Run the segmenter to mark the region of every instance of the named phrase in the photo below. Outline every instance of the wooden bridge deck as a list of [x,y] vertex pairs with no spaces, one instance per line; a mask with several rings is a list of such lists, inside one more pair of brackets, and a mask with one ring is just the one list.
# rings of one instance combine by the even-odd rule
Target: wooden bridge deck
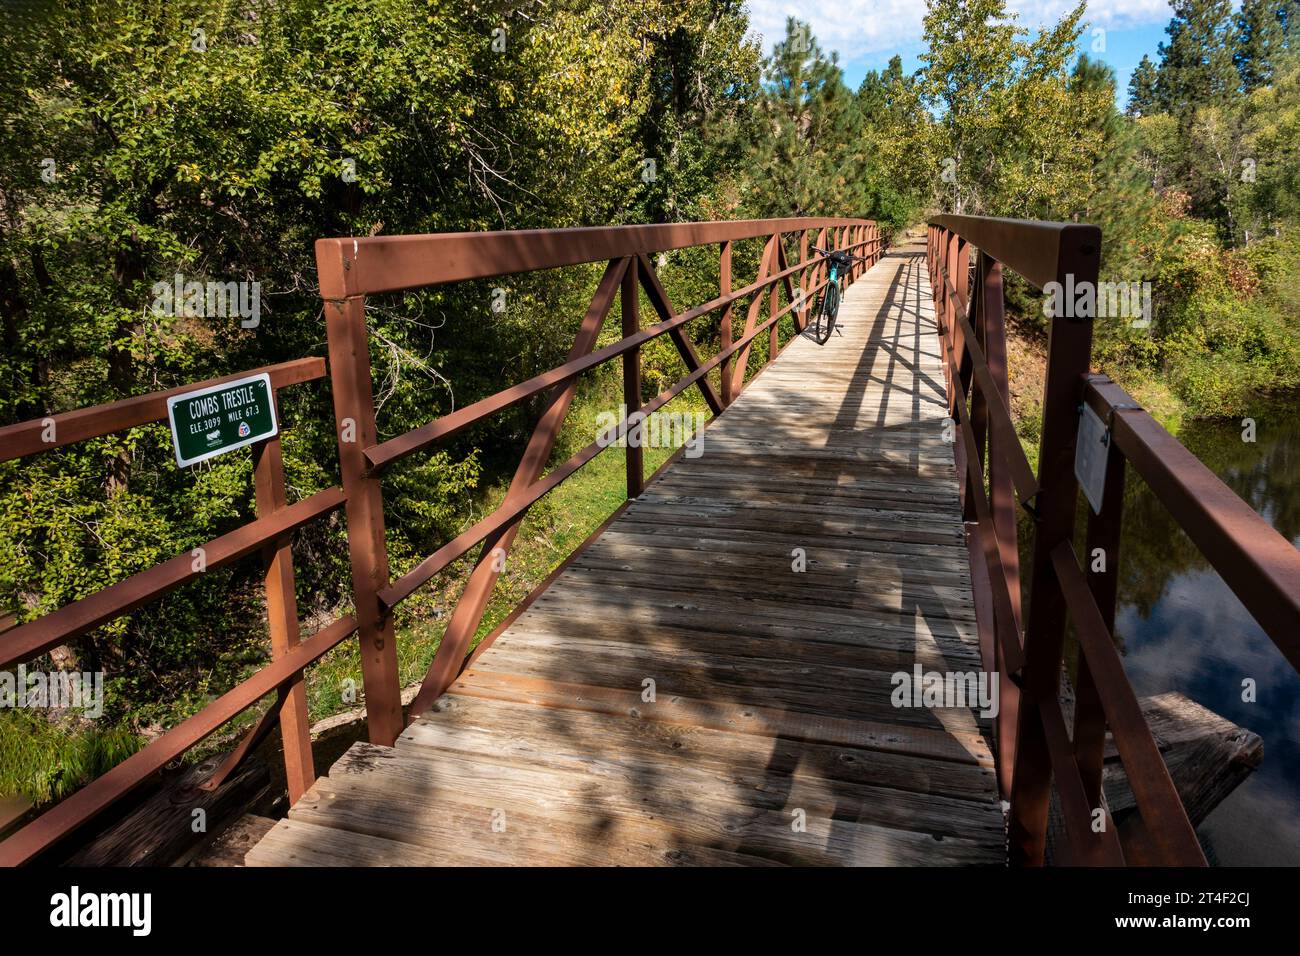
[[[979,658],[951,446],[942,439],[944,382],[923,253],[909,248],[889,254],[849,290],[841,311],[841,331],[824,347],[797,340],[704,433],[702,456],[681,459],[643,493],[390,749],[356,743],[246,857],[250,865],[469,864],[1001,864],[1006,860],[1003,816],[997,794],[986,722],[969,709],[895,708],[890,699],[896,670],[978,671]],[[806,551],[807,571],[792,571],[796,548]],[[654,680],[655,701],[642,700],[646,680]]]

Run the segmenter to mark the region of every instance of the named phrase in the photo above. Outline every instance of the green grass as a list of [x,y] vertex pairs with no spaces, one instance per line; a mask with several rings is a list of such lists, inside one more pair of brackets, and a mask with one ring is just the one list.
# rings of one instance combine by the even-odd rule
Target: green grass
[[0,710],[0,796],[22,796],[39,805],[60,799],[110,769],[140,748],[142,741],[137,735],[122,727],[92,725],[87,721],[71,718],[52,722],[44,712],[24,709]]

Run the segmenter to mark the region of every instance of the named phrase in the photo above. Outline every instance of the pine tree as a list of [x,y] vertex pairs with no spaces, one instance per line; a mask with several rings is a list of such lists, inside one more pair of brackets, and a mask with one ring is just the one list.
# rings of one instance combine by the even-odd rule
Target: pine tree
[[1271,82],[1277,56],[1284,41],[1289,6],[1294,6],[1293,0],[1245,0],[1236,18],[1236,45],[1233,56],[1240,78],[1243,91],[1248,93]]
[[844,85],[836,53],[825,54],[806,24],[789,17],[785,39],[775,45],[772,55],[764,64],[763,91],[754,119],[754,178],[758,186],[752,198],[757,216],[841,215],[862,210],[866,199],[859,173],[845,161],[847,150],[860,136],[861,118],[853,92]]
[[1138,116],[1149,115],[1159,111],[1158,98],[1158,70],[1148,56],[1144,54],[1141,61],[1131,76],[1128,88],[1128,114]]
[[888,112],[898,107],[898,95],[911,85],[912,79],[904,75],[900,56],[894,55],[885,69],[880,71],[871,70],[866,73],[857,93],[859,106],[865,122],[880,122]]
[[1240,78],[1233,60],[1233,37],[1235,30],[1231,0],[1172,0],[1174,16],[1166,29],[1170,41],[1159,46],[1161,61],[1158,73],[1157,98],[1161,110],[1185,117],[1201,105],[1224,103],[1232,98],[1240,86]]

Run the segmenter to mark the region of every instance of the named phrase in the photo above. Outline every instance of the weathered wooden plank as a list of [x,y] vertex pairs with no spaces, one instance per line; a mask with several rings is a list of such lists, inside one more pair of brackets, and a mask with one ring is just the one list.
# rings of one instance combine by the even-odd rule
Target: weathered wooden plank
[[978,724],[967,708],[896,708],[890,700],[893,689],[889,672],[794,664],[777,660],[764,664],[691,654],[688,659],[667,660],[629,646],[603,648],[601,653],[559,660],[542,648],[519,639],[502,645],[505,635],[475,662],[476,669],[617,688],[640,689],[646,679],[654,679],[660,695],[682,696],[723,703],[780,707],[811,715],[841,715],[860,719],[938,729],[958,720],[973,732]]
[[943,569],[960,573],[964,557],[958,548],[919,547],[891,542],[875,542],[858,538],[832,538],[804,533],[793,537],[789,532],[780,532],[704,526],[686,529],[654,523],[635,524],[619,523],[617,533],[639,536],[645,540],[657,539],[672,547],[688,547],[707,550],[714,547],[721,553],[789,553],[794,546],[803,547],[808,554],[818,553],[861,556],[863,560],[888,561],[892,566],[902,569]]
[[[66,862],[74,866],[155,866],[171,864],[207,840],[205,834],[218,832],[229,818],[237,816],[269,787],[270,775],[266,764],[256,757],[250,757],[215,790],[203,790],[198,788],[220,765],[226,754],[218,754],[202,761],[173,776],[138,806],[84,845]],[[202,830],[195,830],[197,820],[202,820]]]
[[246,866],[351,867],[376,866],[441,866],[439,854],[425,847],[371,836],[353,831],[299,821],[288,818],[278,822],[245,857]]
[[586,595],[575,601],[547,594],[533,604],[515,623],[519,629],[554,634],[556,627],[579,627],[596,619],[616,628],[621,623],[718,635],[793,641],[800,645],[845,644],[864,648],[869,656],[875,649],[884,652],[937,654],[955,661],[969,660],[979,653],[973,631],[957,633],[952,622],[918,616],[913,620],[862,617],[853,621],[780,618],[739,608],[726,609],[724,600],[716,599],[726,617],[720,621],[709,604],[687,605],[619,603],[620,595]]
[[969,582],[959,569],[902,568],[890,558],[873,554],[835,549],[819,549],[799,555],[805,570],[796,571],[794,550],[743,542],[744,548],[721,551],[693,539],[683,542],[652,536],[635,537],[622,532],[598,538],[582,557],[614,564],[657,567],[666,564],[684,568],[707,566],[752,579],[770,574],[803,574],[807,581],[828,584],[842,584],[847,577],[855,585],[865,580],[882,581],[888,586],[898,586],[896,582],[929,583],[962,590]]
[[642,495],[642,500],[666,501],[678,498],[717,501],[757,501],[778,506],[784,505],[827,508],[842,503],[847,508],[870,508],[900,514],[922,514],[953,507],[956,496],[945,491],[929,495],[909,488],[905,491],[891,491],[872,484],[858,485],[832,478],[807,480],[799,483],[771,482],[771,476],[761,473],[749,473],[742,484],[737,482],[735,474],[724,477],[702,476],[699,481],[685,483],[661,479],[650,486]]
[[979,669],[978,650],[964,645],[918,644],[915,639],[887,648],[860,643],[809,640],[800,635],[783,638],[719,632],[715,627],[706,629],[703,621],[698,629],[665,626],[659,622],[641,623],[609,620],[576,614],[567,615],[552,611],[524,614],[509,631],[514,637],[528,636],[531,645],[580,654],[610,644],[635,644],[659,654],[687,654],[748,658],[757,662],[786,661],[864,668],[873,671],[909,668],[918,660],[931,669]]
[[823,494],[800,497],[796,494],[755,497],[752,489],[736,489],[735,495],[729,495],[721,489],[709,489],[706,496],[698,490],[693,494],[674,494],[664,490],[649,490],[640,496],[638,503],[647,507],[680,508],[723,517],[748,511],[763,513],[778,512],[788,516],[815,517],[822,515],[830,507],[838,517],[853,520],[888,522],[930,529],[960,530],[960,516],[949,513],[937,513],[932,505],[929,511],[916,508],[900,508],[878,501],[855,501],[842,494],[829,498]]
[[602,567],[585,561],[573,565],[570,581],[587,586],[634,586],[651,574],[667,586],[702,588],[716,594],[744,598],[760,588],[765,595],[816,603],[823,607],[857,611],[869,609],[901,613],[913,612],[937,613],[953,620],[974,621],[973,601],[968,590],[923,583],[892,587],[886,582],[874,585],[869,581],[858,589],[826,585],[820,586],[802,575],[787,571],[780,575],[758,580],[747,580],[705,569],[683,569],[670,566],[638,568],[621,565]]
[[559,754],[581,759],[589,755],[648,754],[683,762],[726,779],[740,771],[752,778],[760,774],[777,781],[786,776],[934,794],[986,804],[992,770],[983,766],[783,737],[769,737],[613,714],[599,714],[578,710],[551,710],[539,721],[537,707],[514,702],[449,694],[433,710],[410,725],[400,739],[411,744],[474,753],[494,748],[498,757],[554,760]]
[[924,566],[931,558],[950,563],[965,559],[966,551],[955,533],[948,542],[926,541],[910,540],[905,531],[897,531],[887,536],[852,526],[842,526],[829,533],[815,527],[790,525],[777,529],[762,521],[728,522],[724,528],[703,518],[693,518],[688,515],[675,516],[671,520],[650,518],[625,513],[619,520],[625,530],[646,534],[666,535],[676,538],[700,536],[747,539],[766,542],[788,549],[794,545],[808,549],[824,547],[856,549],[868,553],[914,557],[913,565]]
[[577,684],[507,673],[479,670],[476,666],[465,671],[449,690],[460,695],[529,703],[542,707],[563,708],[621,715],[773,737],[784,737],[992,766],[992,754],[985,736],[964,729],[944,730],[923,727],[799,712],[773,707],[735,704],[725,701],[702,700],[678,695],[659,695],[653,709],[640,699],[642,690]]
[[[648,534],[635,529],[618,527],[608,530],[591,547],[637,549],[654,558],[658,552],[674,553],[693,552],[715,556],[717,563],[754,566],[758,561],[778,559],[786,561],[792,558],[789,537],[779,543],[742,536],[724,538],[710,535],[685,537]],[[843,546],[828,545],[804,549],[810,567],[866,570],[907,576],[911,580],[958,584],[969,581],[968,572],[956,561],[942,555],[931,565],[909,555],[886,554]]]
[[[1256,734],[1203,707],[1185,696],[1175,692],[1140,699],[1142,711],[1194,827],[1198,825],[1261,763],[1264,747],[1262,739]],[[1113,743],[1108,734],[1103,767],[1103,786],[1110,810],[1122,827],[1125,815],[1136,808],[1131,788]]]
[[[775,861],[711,846],[691,846],[676,838],[671,829],[645,815],[594,813],[586,797],[558,792],[516,792],[508,775],[492,778],[490,789],[476,788],[482,764],[448,762],[438,768],[414,759],[404,759],[390,767],[365,750],[372,745],[361,744],[361,753],[345,755],[333,776],[319,781],[291,812],[291,820],[425,848],[435,854],[438,865],[476,866],[529,865],[570,866],[630,865],[634,866],[679,865],[733,866],[775,865]],[[350,759],[360,759],[360,772],[351,772]],[[447,785],[430,783],[448,776]]]
[[571,578],[550,589],[536,604],[549,606],[559,602],[568,607],[590,607],[594,612],[612,605],[691,609],[699,610],[710,609],[726,613],[772,615],[773,619],[798,622],[801,616],[811,628],[819,623],[837,627],[880,627],[920,636],[928,632],[959,637],[964,642],[976,641],[973,623],[963,618],[919,615],[915,607],[894,608],[868,607],[845,609],[819,604],[793,608],[779,598],[765,594],[755,587],[756,594],[721,595],[701,590],[692,591],[668,586],[674,582],[666,581],[658,588],[649,583],[607,584],[597,589]]
[[[404,763],[416,758],[427,761],[435,773],[448,773],[462,794],[472,791],[490,807],[493,800],[515,798],[515,789],[545,797],[599,783],[600,792],[621,791],[630,803],[646,808],[656,819],[677,822],[685,815],[704,812],[718,819],[724,832],[734,810],[779,814],[781,835],[791,831],[790,818],[796,808],[811,817],[866,823],[943,838],[950,836],[976,840],[995,839],[1003,829],[1000,807],[928,792],[895,789],[794,772],[775,764],[750,766],[728,749],[712,767],[706,760],[687,760],[680,752],[656,750],[633,738],[624,738],[625,749],[615,752],[597,728],[593,735],[567,747],[559,733],[538,749],[527,742],[508,750],[499,743],[510,739],[507,726],[495,746],[469,734],[460,734],[455,746],[445,746],[446,740],[435,732],[408,735],[401,750]],[[616,734],[610,717],[593,718],[612,736]]]
[[[379,777],[391,796],[387,806],[411,803],[401,798],[437,793],[437,810],[474,800],[486,830],[495,811],[509,832],[511,818],[544,819],[628,820],[660,825],[664,843],[713,848],[791,863],[807,859],[819,864],[876,865],[881,861],[906,859],[916,866],[958,861],[996,863],[984,839],[920,833],[834,817],[824,812],[828,805],[807,799],[806,832],[794,831],[794,813],[752,806],[717,795],[717,788],[678,779],[654,781],[632,774],[589,774],[500,762],[443,751],[421,757],[418,747],[403,748],[390,760],[385,749],[357,743],[331,770],[331,781],[353,774],[373,781]],[[410,822],[437,820],[437,814],[409,810],[393,820],[393,832],[405,832],[411,841]],[[545,828],[528,830],[529,843],[536,845],[549,842]],[[468,844],[481,849],[483,841]]]

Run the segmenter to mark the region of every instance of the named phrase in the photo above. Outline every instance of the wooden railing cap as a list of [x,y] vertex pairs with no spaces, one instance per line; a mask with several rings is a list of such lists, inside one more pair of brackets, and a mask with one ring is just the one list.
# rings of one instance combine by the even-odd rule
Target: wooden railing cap
[[322,297],[327,300],[527,272],[788,232],[851,225],[875,225],[873,220],[823,217],[497,231],[322,239],[315,244]]
[[1072,273],[1078,278],[1094,279],[1100,259],[1101,229],[1091,224],[955,215],[940,215],[932,218],[929,223],[950,230],[988,255],[1018,273],[1039,288],[1053,281],[1064,282],[1065,276]]

